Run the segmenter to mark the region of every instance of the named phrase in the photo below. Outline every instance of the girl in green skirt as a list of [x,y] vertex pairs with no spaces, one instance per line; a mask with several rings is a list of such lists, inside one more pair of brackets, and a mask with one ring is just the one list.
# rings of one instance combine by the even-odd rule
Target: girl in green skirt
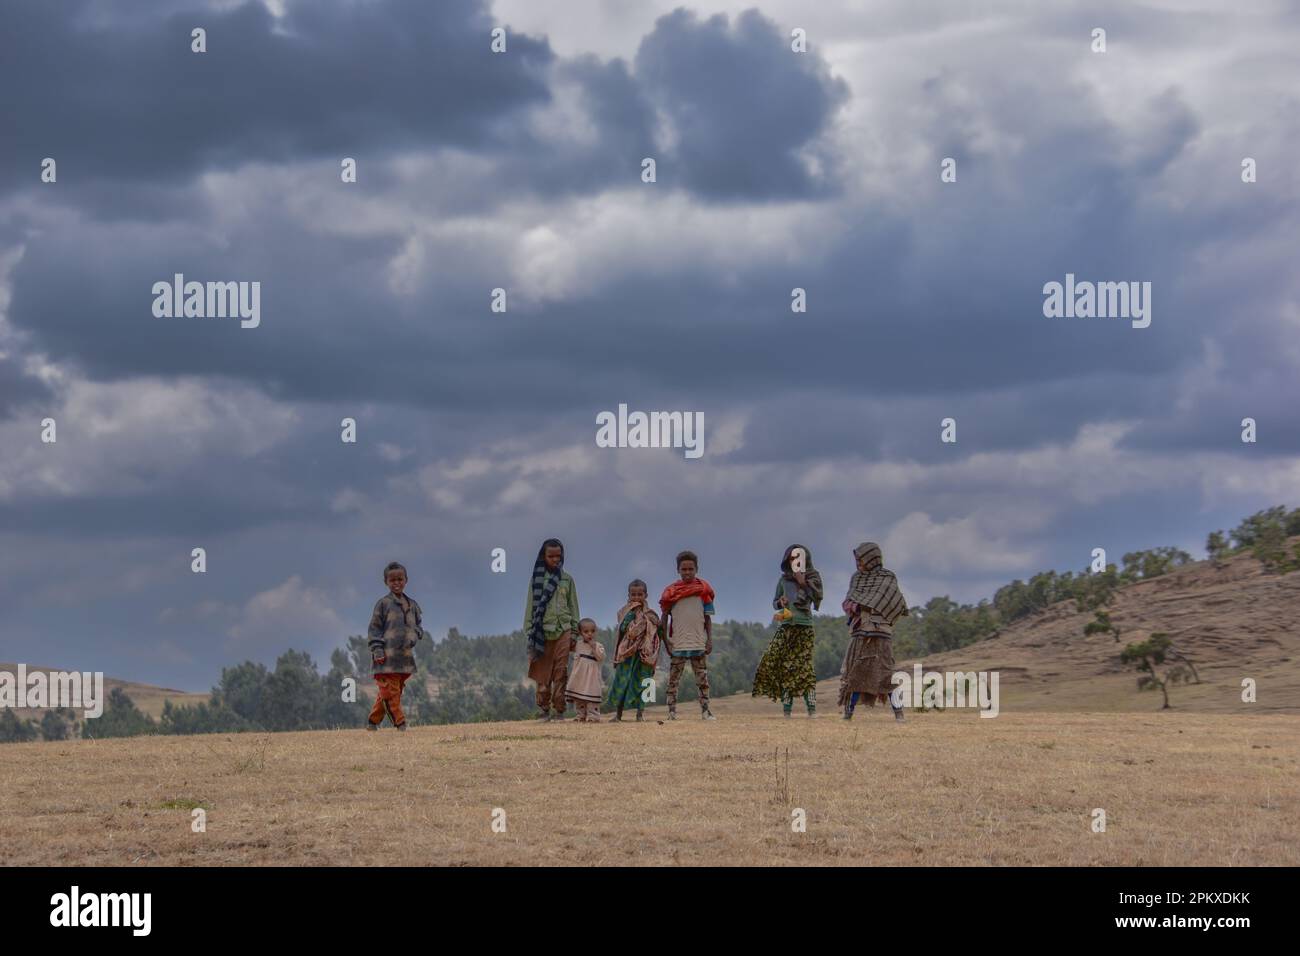
[[636,707],[636,721],[643,721],[645,680],[653,681],[659,650],[659,615],[647,605],[647,585],[639,579],[629,583],[627,604],[618,612],[618,618],[614,670],[608,701],[616,710],[614,720],[621,721],[624,708],[628,706]]
[[812,611],[819,608],[823,594],[822,579],[813,565],[810,551],[803,545],[792,545],[786,549],[780,566],[782,574],[777,583],[773,604],[780,626],[760,661],[755,675],[752,696],[764,695],[783,704],[785,718],[791,717],[794,695],[802,695],[810,718],[816,716],[816,680],[813,664],[814,634]]

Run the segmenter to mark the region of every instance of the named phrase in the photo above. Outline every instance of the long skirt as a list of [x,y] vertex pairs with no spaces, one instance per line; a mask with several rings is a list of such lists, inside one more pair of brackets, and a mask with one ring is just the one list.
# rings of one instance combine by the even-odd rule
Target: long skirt
[[609,693],[607,700],[610,706],[617,708],[628,708],[643,709],[645,705],[642,696],[644,689],[643,681],[647,678],[653,679],[656,667],[646,663],[636,654],[615,665]]
[[841,707],[847,705],[853,693],[859,693],[862,699],[872,707],[879,698],[883,702],[894,689],[892,678],[895,667],[891,638],[879,635],[868,635],[858,634],[851,637],[843,662],[838,702]]
[[764,695],[782,703],[795,695],[809,694],[815,692],[816,680],[813,666],[814,628],[809,625],[786,623],[781,625],[761,658],[756,671],[752,693],[753,697]]

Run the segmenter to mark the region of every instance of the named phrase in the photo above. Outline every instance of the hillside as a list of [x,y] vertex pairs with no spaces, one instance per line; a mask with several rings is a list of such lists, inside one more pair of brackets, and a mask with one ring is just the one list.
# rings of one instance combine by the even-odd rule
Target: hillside
[[[1083,635],[1092,614],[1077,612],[1071,602],[1061,602],[1037,617],[1008,626],[996,639],[924,659],[924,665],[941,670],[1000,669],[1005,706],[1034,710],[1146,711],[1160,709],[1160,693],[1136,690],[1135,672],[1120,663],[1117,655],[1124,646],[1162,630],[1194,661],[1203,683],[1172,687],[1171,702],[1175,708],[1209,712],[1300,712],[1300,572],[1283,575],[1265,573],[1258,560],[1239,554],[1217,568],[1207,560],[1119,589],[1107,613],[1121,632],[1118,644],[1112,634]],[[1241,702],[1241,681],[1248,676],[1257,682],[1257,703]]]

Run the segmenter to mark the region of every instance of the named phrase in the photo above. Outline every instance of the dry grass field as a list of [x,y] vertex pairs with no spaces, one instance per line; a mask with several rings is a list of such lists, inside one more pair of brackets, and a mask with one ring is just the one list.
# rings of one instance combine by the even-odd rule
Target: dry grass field
[[[813,864],[1296,865],[1300,859],[1300,717],[1284,714],[1127,713],[1008,713],[991,720],[969,712],[915,713],[901,726],[879,708],[848,722],[834,717],[782,719],[776,706],[732,697],[714,702],[719,721],[703,723],[690,706],[676,723],[544,724],[525,722],[353,731],[29,743],[0,747],[0,841],[6,864],[191,865],[254,864],[571,865]],[[206,833],[190,829],[193,806],[206,808]],[[807,833],[791,832],[792,808],[806,811]],[[1105,833],[1090,829],[1094,807],[1108,814]],[[491,831],[493,808],[505,810],[506,833]]]
[[[1090,617],[1064,601],[988,640],[924,660],[927,670],[998,670],[1001,715],[985,720],[968,711],[914,713],[900,726],[883,709],[864,710],[849,724],[835,714],[836,679],[819,684],[822,718],[783,720],[778,705],[742,695],[714,701],[718,722],[703,723],[690,702],[677,723],[542,724],[527,722],[415,727],[405,734],[361,730],[5,744],[0,749],[0,859],[9,864],[263,864],[608,865],[775,864],[1297,865],[1300,857],[1300,574],[1270,575],[1246,555],[1217,567],[1205,562],[1121,589],[1109,610],[1123,637],[1082,634]],[[1117,661],[1121,647],[1163,629],[1196,661],[1203,683],[1171,688],[1172,711],[1161,711],[1161,694],[1135,690],[1135,674]],[[125,683],[140,707],[156,716],[166,696],[180,702],[207,697]],[[1241,701],[1242,678],[1257,682],[1258,702]],[[206,832],[191,831],[193,807],[206,810]],[[806,812],[806,833],[791,832],[792,810]],[[1094,808],[1107,812],[1106,832],[1091,831]],[[493,808],[505,810],[505,833],[492,832]]]

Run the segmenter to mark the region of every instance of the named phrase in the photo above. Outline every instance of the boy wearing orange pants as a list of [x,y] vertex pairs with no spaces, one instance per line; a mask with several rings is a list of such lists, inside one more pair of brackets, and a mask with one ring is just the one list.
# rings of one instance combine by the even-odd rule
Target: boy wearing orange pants
[[390,591],[376,603],[368,629],[368,645],[371,651],[373,675],[377,685],[377,695],[367,723],[367,731],[376,731],[387,714],[396,730],[406,731],[406,720],[400,703],[405,683],[416,670],[414,645],[425,636],[421,623],[422,613],[417,601],[404,594],[407,578],[406,569],[399,563],[393,561],[384,569],[384,579]]

